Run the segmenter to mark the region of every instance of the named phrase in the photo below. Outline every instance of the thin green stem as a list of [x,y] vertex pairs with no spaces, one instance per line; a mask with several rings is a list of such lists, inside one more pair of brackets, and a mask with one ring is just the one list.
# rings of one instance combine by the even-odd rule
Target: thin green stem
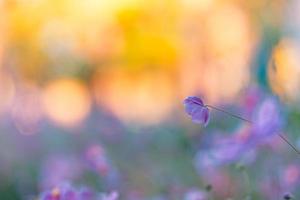
[[247,200],[251,200],[252,198],[252,186],[250,180],[250,178],[247,171],[246,167],[242,164],[237,164],[236,167],[241,173],[243,177],[243,181],[245,185],[247,193],[245,197],[242,199]]
[[248,191],[246,192],[248,193],[245,199],[250,199],[248,198],[249,196],[251,200],[252,188],[249,176],[245,168],[242,172],[242,173],[244,177],[246,186]]

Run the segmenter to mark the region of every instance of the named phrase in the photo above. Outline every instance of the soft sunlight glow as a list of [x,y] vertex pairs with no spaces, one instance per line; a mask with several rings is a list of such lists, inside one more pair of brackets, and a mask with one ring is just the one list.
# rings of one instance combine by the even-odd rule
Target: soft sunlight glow
[[212,6],[215,2],[215,0],[181,0],[184,6],[188,7],[187,8],[192,10],[195,9],[202,11],[205,11],[212,7]]
[[184,26],[186,35],[183,41],[183,48],[180,73],[181,79],[182,92],[183,96],[187,96],[191,94],[199,93],[201,90],[201,95],[205,95],[208,102],[215,102],[227,100],[230,101],[248,84],[249,78],[249,63],[252,51],[256,43],[255,35],[253,33],[253,26],[250,22],[246,12],[238,6],[229,4],[216,4],[211,11],[206,13],[204,19],[200,22],[191,23],[191,20],[185,22]]
[[274,92],[275,92],[283,98],[287,100],[295,100],[299,98],[300,93],[299,89],[300,83],[300,57],[299,59],[300,52],[300,48],[295,44],[298,44],[290,40],[282,40],[273,51],[272,58],[269,64],[268,70],[269,80],[270,85]]
[[134,121],[149,124],[156,123],[165,118],[173,106],[172,97],[173,99],[173,87],[170,79],[162,73],[140,73],[136,74],[124,71],[116,70],[108,73],[100,74],[96,75],[94,79],[94,90],[98,104],[107,108],[124,121]]
[[81,82],[75,79],[59,79],[50,82],[46,85],[43,97],[45,111],[48,117],[56,123],[60,125],[67,126],[75,126],[85,118],[88,114],[90,110],[91,102],[88,90],[85,85]]

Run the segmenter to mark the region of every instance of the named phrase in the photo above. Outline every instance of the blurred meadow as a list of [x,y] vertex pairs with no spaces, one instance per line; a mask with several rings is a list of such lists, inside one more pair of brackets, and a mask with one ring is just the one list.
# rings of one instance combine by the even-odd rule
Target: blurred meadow
[[[252,1],[232,0],[0,0],[0,200],[95,200],[90,198],[63,198],[59,185],[67,183],[76,188],[85,187],[98,192],[109,193],[116,190],[120,200],[261,200],[300,199],[300,156],[286,142],[275,134],[279,132],[300,150],[300,0],[256,0]],[[183,100],[189,96],[199,96],[208,104],[253,121],[253,125],[216,110],[210,108],[210,121],[207,127],[193,122],[185,111]],[[117,200],[113,195],[98,200]],[[49,198],[44,197],[45,191],[52,191]]]

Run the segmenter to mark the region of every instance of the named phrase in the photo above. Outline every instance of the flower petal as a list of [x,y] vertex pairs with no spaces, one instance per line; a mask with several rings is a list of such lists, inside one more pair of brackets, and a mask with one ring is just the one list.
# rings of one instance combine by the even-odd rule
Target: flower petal
[[282,124],[282,120],[280,115],[278,102],[273,98],[266,98],[268,99],[264,100],[258,109],[256,114],[254,120],[253,134],[262,139],[264,139],[271,136],[276,135],[280,129]]
[[202,124],[205,126],[208,124],[209,120],[209,109],[206,107],[201,99],[197,97],[189,97],[184,100],[185,111],[188,112],[186,113],[192,117],[192,121],[196,123]]

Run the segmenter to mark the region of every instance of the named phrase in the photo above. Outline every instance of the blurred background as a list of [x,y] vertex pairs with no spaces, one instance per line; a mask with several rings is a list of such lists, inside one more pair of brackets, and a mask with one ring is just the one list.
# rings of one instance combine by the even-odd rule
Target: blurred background
[[[198,150],[210,144],[216,134],[227,135],[237,130],[240,122],[226,116],[213,114],[214,121],[206,128],[193,124],[185,114],[182,104],[184,97],[192,95],[200,95],[207,103],[226,107],[233,112],[242,113],[246,96],[255,100],[260,93],[278,95],[284,104],[288,127],[285,132],[297,143],[300,117],[299,106],[300,84],[300,0],[267,0],[253,1],[231,0],[19,0],[0,0],[0,199],[35,199],[37,194],[44,189],[50,188],[67,179],[77,185],[86,185],[101,191],[119,190],[122,199],[137,200],[146,199],[195,200],[184,196],[190,190],[204,190],[206,184],[215,182],[215,199],[235,198],[245,193],[247,188],[239,185],[239,173],[225,167],[218,170],[216,177],[204,178],[194,165],[194,158]],[[269,163],[262,161],[273,155],[272,150],[264,150],[257,162],[248,166],[252,177],[261,177],[256,171],[264,172],[272,166],[273,174],[295,177],[292,182],[299,186],[300,172],[296,155],[285,144]],[[280,181],[273,175],[257,182],[255,191],[256,199],[276,199],[265,197],[273,189],[281,192]]]

